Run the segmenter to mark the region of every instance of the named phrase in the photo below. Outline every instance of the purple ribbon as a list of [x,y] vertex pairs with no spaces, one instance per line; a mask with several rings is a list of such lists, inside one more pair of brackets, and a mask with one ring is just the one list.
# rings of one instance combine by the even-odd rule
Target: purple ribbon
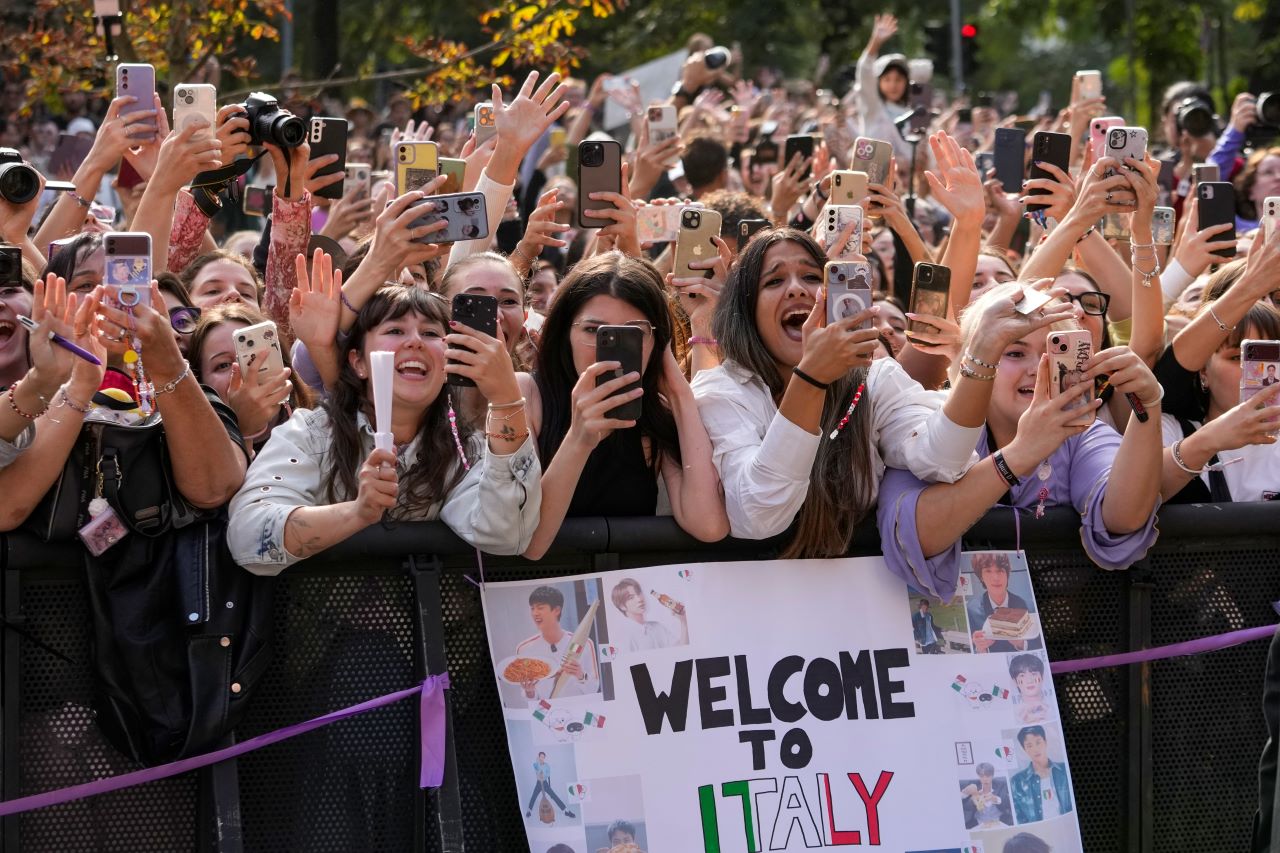
[[366,712],[390,705],[415,695],[420,695],[421,770],[420,781],[422,787],[438,787],[443,777],[446,727],[444,692],[449,686],[449,676],[445,673],[430,676],[419,686],[389,694],[268,733],[210,753],[70,787],[0,802],[0,817],[64,803],[170,777],[226,760]]
[[1057,675],[1091,669],[1149,662],[1174,657],[1209,652],[1273,636],[1277,625],[1264,625],[1199,639],[1131,652],[1075,660],[1051,662],[1050,667],[1053,674]]

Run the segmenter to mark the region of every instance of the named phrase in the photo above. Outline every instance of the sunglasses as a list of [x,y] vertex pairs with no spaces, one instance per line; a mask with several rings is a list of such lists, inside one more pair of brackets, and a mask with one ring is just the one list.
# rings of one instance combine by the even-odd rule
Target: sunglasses
[[192,334],[197,326],[201,313],[201,308],[195,307],[179,306],[168,310],[171,327],[179,334],[185,336]]

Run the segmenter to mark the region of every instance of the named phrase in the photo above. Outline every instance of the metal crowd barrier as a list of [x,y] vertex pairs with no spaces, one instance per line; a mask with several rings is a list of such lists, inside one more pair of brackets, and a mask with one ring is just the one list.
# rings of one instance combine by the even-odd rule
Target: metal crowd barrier
[[[444,788],[425,794],[416,788],[416,702],[403,702],[247,755],[231,765],[5,819],[0,825],[0,851],[308,851],[521,851],[527,848],[481,616],[476,555],[439,523],[378,526],[280,576],[276,593],[276,659],[236,736],[242,739],[406,687],[447,665],[452,681],[449,761]],[[1058,677],[1056,686],[1087,852],[1246,849],[1256,800],[1256,761],[1264,739],[1260,702],[1267,643],[1254,643],[1212,654]],[[1079,658],[1170,643],[1276,621],[1270,603],[1280,597],[1280,504],[1173,506],[1161,511],[1159,542],[1148,557],[1124,573],[1094,568],[1080,549],[1078,517],[1066,510],[1051,510],[1042,521],[995,510],[966,535],[970,547],[1025,548],[1032,568],[1049,652],[1054,659]],[[0,610],[10,627],[0,631],[0,798],[8,799],[136,769],[104,743],[92,724],[87,611],[77,548],[12,535],[0,537]],[[772,543],[728,541],[710,547],[693,541],[668,519],[572,519],[542,562],[484,557],[485,580],[518,580],[657,564],[773,557]],[[875,529],[863,526],[851,554],[877,553]]]

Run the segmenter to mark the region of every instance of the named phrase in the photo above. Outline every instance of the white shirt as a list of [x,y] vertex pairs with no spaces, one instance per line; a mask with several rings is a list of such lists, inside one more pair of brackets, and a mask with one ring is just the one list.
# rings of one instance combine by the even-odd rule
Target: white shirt
[[[589,695],[600,692],[600,678],[594,643],[588,638],[578,661],[586,678],[567,677],[557,697]],[[516,655],[528,655],[541,657],[560,663],[568,655],[573,635],[566,630],[554,647],[539,633],[520,643],[516,650]],[[554,671],[551,675],[538,681],[535,687],[535,698],[548,700],[558,677]]]
[[[692,384],[701,417],[713,444],[713,459],[724,487],[732,535],[743,539],[764,539],[784,532],[795,518],[808,493],[814,460],[824,435],[811,434],[781,415],[763,379],[731,361],[698,373]],[[947,394],[924,390],[892,358],[874,361],[867,375],[866,393],[859,405],[872,405],[871,445],[872,502],[876,497],[886,465],[908,470],[926,482],[955,482],[976,460],[975,449],[982,427],[966,428],[953,423],[941,410]]]
[[642,625],[637,625],[629,620],[624,620],[632,623],[627,627],[626,638],[626,647],[629,652],[668,648],[679,644],[678,637],[662,624],[655,621],[645,621]]
[[489,235],[482,239],[467,241],[459,241],[453,244],[448,260],[448,266],[471,255],[485,251],[491,246],[514,189],[514,184],[500,184],[490,178],[486,169],[481,174],[473,191],[481,193],[485,198]]
[[[231,553],[236,562],[255,574],[275,575],[301,558],[286,551],[284,531],[288,516],[295,508],[325,505],[322,490],[332,438],[329,416],[323,409],[300,409],[286,422],[274,428],[270,438],[249,467],[243,486],[231,502],[227,537]],[[527,548],[539,520],[541,468],[530,438],[513,455],[491,455],[477,437],[471,469],[445,499],[414,520],[432,520],[438,517],[469,545],[493,554],[519,554]],[[357,417],[362,459],[374,450],[374,434],[363,411]],[[398,473],[402,478],[417,455],[419,441],[417,437],[398,456]]]
[[0,439],[0,470],[13,463],[30,445],[34,439],[35,429],[34,422],[26,425],[20,433],[11,441]]
[[[1244,460],[1227,465],[1222,471],[1233,502],[1243,502],[1275,499],[1280,493],[1280,444],[1274,445],[1248,445],[1238,449],[1222,451],[1217,454],[1220,463],[1239,458]],[[1177,419],[1173,415],[1162,414],[1162,430],[1165,447],[1184,437]],[[1209,473],[1201,474],[1202,481],[1209,486]],[[1197,429],[1202,425],[1196,423]]]

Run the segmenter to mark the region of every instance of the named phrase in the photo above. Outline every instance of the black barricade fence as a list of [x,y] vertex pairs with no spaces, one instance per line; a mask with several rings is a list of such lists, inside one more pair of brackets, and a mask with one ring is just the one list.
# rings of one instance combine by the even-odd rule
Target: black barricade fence
[[[2,852],[130,850],[185,851],[454,851],[523,851],[526,845],[481,612],[476,555],[439,523],[378,526],[280,576],[276,597],[276,657],[237,735],[240,740],[413,685],[447,656],[455,758],[440,793],[417,791],[417,703],[401,702],[244,756],[230,772],[192,774],[5,819],[0,829]],[[1256,761],[1265,736],[1259,704],[1267,643],[1253,643],[1207,655],[1058,676],[1056,685],[1086,851],[1246,850],[1256,801]],[[1276,621],[1270,602],[1280,597],[1280,505],[1167,507],[1161,514],[1159,541],[1147,559],[1123,573],[1093,567],[1080,547],[1078,518],[1064,509],[1015,525],[1010,510],[994,511],[965,537],[969,548],[1022,548],[1028,552],[1050,656],[1065,660],[1166,644]],[[9,626],[0,633],[1,798],[8,799],[136,769],[107,746],[92,724],[86,599],[76,550],[14,535],[3,538],[0,608]],[[576,519],[567,524],[551,554],[540,562],[485,557],[485,580],[519,580],[648,565],[773,557],[770,543],[728,541],[711,547],[694,542],[667,519]],[[874,531],[864,530],[851,553],[877,553]]]

